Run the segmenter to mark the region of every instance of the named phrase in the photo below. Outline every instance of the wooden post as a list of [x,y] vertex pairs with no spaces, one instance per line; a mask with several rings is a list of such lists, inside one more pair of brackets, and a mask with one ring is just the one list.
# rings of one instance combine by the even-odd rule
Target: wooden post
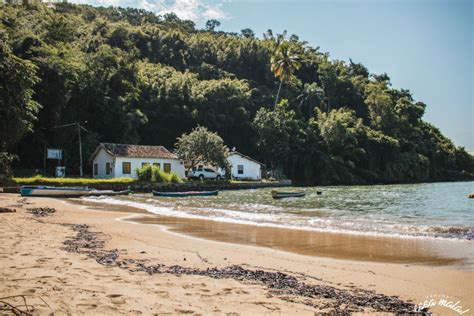
[[78,135],[79,146],[80,162],[80,175],[82,178],[83,174],[83,169],[82,152],[81,134],[81,128],[79,123],[77,123]]

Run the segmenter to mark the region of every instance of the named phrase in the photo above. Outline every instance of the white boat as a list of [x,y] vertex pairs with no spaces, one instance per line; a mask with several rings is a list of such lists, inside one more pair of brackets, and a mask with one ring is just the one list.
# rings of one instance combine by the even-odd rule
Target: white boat
[[74,197],[89,196],[112,195],[124,195],[130,193],[130,190],[119,191],[105,190],[96,190],[91,188],[83,187],[61,187],[39,186],[22,186],[20,190],[21,196],[48,197]]
[[94,190],[89,188],[83,187],[61,187],[39,186],[22,186],[20,190],[21,196],[25,196],[48,197],[78,197],[86,195]]

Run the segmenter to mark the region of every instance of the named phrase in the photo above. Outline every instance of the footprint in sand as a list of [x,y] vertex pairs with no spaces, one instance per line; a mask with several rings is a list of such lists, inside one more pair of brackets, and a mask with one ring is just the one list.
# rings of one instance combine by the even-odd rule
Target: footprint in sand
[[194,311],[192,310],[179,309],[175,309],[175,312],[179,314],[194,314]]
[[123,295],[117,294],[110,294],[106,296],[112,299],[111,300],[112,303],[117,305],[126,304],[126,300],[121,296]]
[[23,291],[23,294],[26,295],[31,295],[35,293],[37,291],[34,289],[31,289]]
[[115,298],[120,297],[123,295],[119,294],[110,294],[106,296],[109,298]]
[[168,292],[166,291],[154,291],[154,293],[163,298],[169,298],[170,296]]
[[98,306],[95,304],[76,304],[76,307],[79,308],[94,309],[96,309]]

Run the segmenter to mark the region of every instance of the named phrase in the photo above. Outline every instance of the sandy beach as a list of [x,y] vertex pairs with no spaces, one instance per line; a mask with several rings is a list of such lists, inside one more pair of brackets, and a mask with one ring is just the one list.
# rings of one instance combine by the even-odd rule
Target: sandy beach
[[[24,295],[34,313],[83,314],[209,314],[221,315],[292,314],[312,315],[316,312],[334,312],[335,297],[311,297],[269,287],[268,283],[236,278],[215,278],[203,273],[150,273],[136,268],[138,262],[144,267],[160,267],[165,270],[177,265],[195,271],[236,266],[252,271],[281,272],[309,285],[314,285],[348,298],[349,306],[352,298],[371,290],[385,300],[394,295],[404,302],[416,304],[445,296],[462,306],[465,316],[474,313],[473,269],[472,264],[472,242],[453,242],[447,243],[417,240],[365,238],[322,233],[311,235],[314,240],[309,247],[294,247],[309,235],[300,232],[242,225],[217,223],[209,221],[150,216],[144,211],[128,207],[87,204],[72,201],[43,198],[22,198],[15,194],[1,194],[0,207],[15,209],[15,213],[0,213],[2,242],[0,247],[0,301],[21,305],[22,299],[15,296]],[[73,252],[64,242],[78,237],[78,224],[84,225],[102,242],[101,249],[116,252],[121,264],[102,264],[85,251]],[[371,313],[388,314],[372,306],[362,304],[355,309],[353,305],[348,311],[361,314]],[[28,208],[51,207],[57,211],[49,216],[39,217],[29,213]],[[458,315],[453,309],[443,306],[433,306],[429,311],[442,315]],[[364,260],[368,251],[374,255],[371,261]]]

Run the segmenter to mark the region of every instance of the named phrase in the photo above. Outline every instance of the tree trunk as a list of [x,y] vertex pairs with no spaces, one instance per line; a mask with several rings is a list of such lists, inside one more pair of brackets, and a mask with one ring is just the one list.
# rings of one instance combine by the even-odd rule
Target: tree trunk
[[280,82],[276,98],[275,103],[275,109],[278,103],[279,96],[283,81],[281,79]]

